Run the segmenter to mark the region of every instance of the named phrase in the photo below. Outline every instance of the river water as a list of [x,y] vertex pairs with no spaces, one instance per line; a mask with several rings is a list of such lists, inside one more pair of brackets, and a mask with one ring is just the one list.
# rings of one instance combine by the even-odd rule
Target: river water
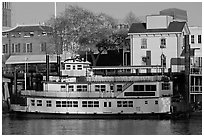
[[65,120],[53,119],[18,119],[12,118],[7,114],[2,114],[2,135],[202,135],[202,118],[198,117],[192,118],[188,120],[99,120],[101,119],[95,120],[90,120],[80,119],[82,120],[75,119],[71,120],[69,119]]

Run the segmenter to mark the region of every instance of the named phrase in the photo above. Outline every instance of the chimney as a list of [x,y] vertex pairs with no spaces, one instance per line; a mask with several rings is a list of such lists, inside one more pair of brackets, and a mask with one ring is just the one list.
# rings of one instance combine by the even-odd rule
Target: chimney
[[146,18],[147,28],[145,29],[167,29],[170,23],[171,22],[173,21],[173,17],[166,15],[150,15],[146,16]]

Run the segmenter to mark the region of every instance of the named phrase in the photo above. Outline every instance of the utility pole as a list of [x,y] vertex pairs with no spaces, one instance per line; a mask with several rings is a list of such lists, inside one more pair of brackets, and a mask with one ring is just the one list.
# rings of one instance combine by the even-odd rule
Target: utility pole
[[190,48],[189,39],[189,35],[185,35],[184,37],[185,55],[185,99],[187,107],[187,111],[189,111],[189,93],[190,95],[189,91],[189,87],[190,81],[189,82],[190,68]]

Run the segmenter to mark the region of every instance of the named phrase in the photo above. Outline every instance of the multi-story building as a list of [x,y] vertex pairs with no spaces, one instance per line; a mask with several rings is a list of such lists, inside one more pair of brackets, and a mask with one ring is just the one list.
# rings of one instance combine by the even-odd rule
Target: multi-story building
[[2,53],[3,51],[2,58],[3,71],[5,68],[9,68],[5,66],[5,63],[8,58],[10,58],[17,59],[16,55],[41,55],[55,50],[53,42],[51,38],[52,28],[48,26],[40,25],[19,25],[11,29],[3,31],[2,34]]
[[193,56],[191,58],[191,63],[190,80],[190,100],[192,103],[195,102],[201,102],[202,100],[202,40],[202,27],[197,27],[193,26],[195,27],[189,27],[190,31],[190,44],[191,48],[193,51]]
[[[184,49],[184,37],[185,35],[189,35],[190,33],[187,23],[184,21],[174,21],[172,16],[164,15],[151,15],[146,17],[146,23],[133,23],[131,27],[130,28],[128,35],[130,36],[131,65],[134,66],[138,66],[142,65],[145,66],[160,65],[164,67],[164,72],[167,72],[173,69],[174,72],[179,72],[183,70],[183,66],[181,66],[177,65],[176,67],[172,68],[172,63],[173,59],[182,58],[182,53]],[[142,73],[150,72],[150,70],[143,71],[138,73]],[[138,74],[137,70],[135,70]]]

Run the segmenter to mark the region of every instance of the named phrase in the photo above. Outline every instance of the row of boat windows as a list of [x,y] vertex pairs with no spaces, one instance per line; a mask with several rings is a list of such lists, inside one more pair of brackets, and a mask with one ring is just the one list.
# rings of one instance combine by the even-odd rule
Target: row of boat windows
[[[56,101],[56,107],[78,107],[78,101]],[[82,107],[99,107],[99,101],[82,101]],[[133,101],[117,101],[117,107],[133,107]],[[46,107],[52,107],[52,101],[50,100],[46,100]],[[42,100],[37,100],[36,102],[36,106],[41,106],[43,105]],[[110,107],[112,106],[111,102],[104,102],[104,107]],[[35,106],[35,100],[31,100],[31,106]],[[157,105],[158,104],[158,100],[155,100],[155,104]],[[145,104],[148,104],[148,101],[145,101]]]
[[[156,91],[157,89],[156,85],[133,85],[133,91]],[[95,91],[98,92],[102,92],[106,91],[106,85],[95,85]],[[88,86],[86,85],[77,85],[76,88],[76,90],[80,92],[81,91],[85,91],[85,93],[88,89]],[[162,90],[170,90],[170,83],[162,83]],[[116,85],[116,91],[122,91],[123,85]],[[72,92],[73,90],[74,92],[74,85],[69,85],[68,87],[68,91]],[[112,84],[110,87],[111,92],[112,91],[114,90],[114,86]],[[65,85],[61,85],[61,88],[62,90],[67,88],[66,87]]]
[[[81,91],[84,92],[88,91],[88,86],[86,85],[77,85],[76,87],[76,91],[81,92]],[[106,91],[106,85],[95,85],[95,91],[98,92],[102,92]],[[69,85],[68,87],[68,91],[71,92],[75,91],[74,90],[74,85]],[[122,91],[122,85],[117,85],[116,87],[116,91]],[[66,89],[66,86],[65,85],[61,85],[61,89],[64,90]],[[112,84],[110,87],[111,92],[112,90],[113,92],[113,88],[114,88]]]

